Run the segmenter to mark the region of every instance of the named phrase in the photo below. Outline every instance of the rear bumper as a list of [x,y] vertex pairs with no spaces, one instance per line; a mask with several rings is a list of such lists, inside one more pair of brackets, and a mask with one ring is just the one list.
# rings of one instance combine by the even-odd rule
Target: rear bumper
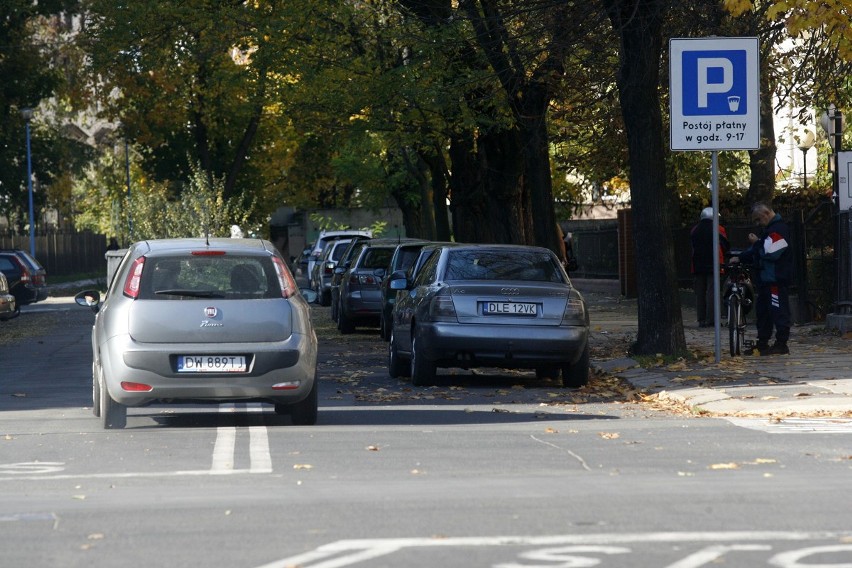
[[15,297],[10,294],[0,294],[0,319],[3,316],[14,313],[16,309],[16,304]]
[[532,368],[543,365],[561,365],[577,363],[585,348],[589,334],[588,328],[583,326],[514,326],[503,328],[488,327],[470,324],[440,323],[420,324],[417,329],[418,351],[441,366],[460,366],[464,367],[491,366],[514,368]]
[[[111,338],[101,349],[101,361],[108,390],[113,399],[127,406],[142,406],[158,401],[225,402],[253,400],[289,404],[305,399],[312,389],[316,374],[316,343],[308,336],[294,334],[288,341],[271,344],[234,344],[216,345],[215,350],[204,344],[171,345],[167,348],[160,346],[149,346],[133,342],[126,336]],[[176,356],[181,354],[245,354],[250,356],[248,372],[243,373],[177,373],[176,368]],[[120,387],[123,381],[145,384],[151,387],[150,392],[129,392]],[[272,387],[290,382],[290,388],[284,389]]]

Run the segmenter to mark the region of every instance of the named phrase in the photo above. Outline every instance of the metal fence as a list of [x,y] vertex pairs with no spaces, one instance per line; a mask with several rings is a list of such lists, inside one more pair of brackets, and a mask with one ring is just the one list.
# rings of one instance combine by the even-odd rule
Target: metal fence
[[[35,256],[46,269],[49,281],[51,276],[62,276],[87,273],[105,272],[107,263],[105,257],[107,244],[105,236],[86,231],[67,233],[52,233],[35,236]],[[30,247],[29,235],[0,235],[0,249],[22,249],[29,252]]]

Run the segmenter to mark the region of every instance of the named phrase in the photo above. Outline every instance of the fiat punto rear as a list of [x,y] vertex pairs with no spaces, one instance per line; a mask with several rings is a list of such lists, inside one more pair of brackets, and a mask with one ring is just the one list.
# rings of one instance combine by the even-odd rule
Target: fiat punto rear
[[260,401],[274,404],[276,413],[291,415],[295,424],[314,424],[317,418],[316,337],[311,323],[309,306],[298,290],[285,261],[270,242],[257,239],[177,239],[141,241],[130,246],[102,303],[96,290],[78,293],[76,301],[97,311],[92,336],[93,360],[93,409],[105,428],[124,428],[127,407],[143,406],[156,402],[202,403]]

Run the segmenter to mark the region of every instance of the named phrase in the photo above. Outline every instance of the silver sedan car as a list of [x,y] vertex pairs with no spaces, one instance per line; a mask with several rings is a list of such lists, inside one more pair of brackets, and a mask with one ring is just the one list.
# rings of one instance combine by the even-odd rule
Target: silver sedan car
[[309,425],[317,421],[317,340],[311,321],[309,304],[300,292],[283,258],[270,242],[258,239],[178,239],[141,241],[132,245],[122,260],[102,302],[97,290],[80,291],[75,301],[96,311],[92,335],[93,363],[93,410],[107,429],[125,427],[128,407],[144,406],[156,402],[205,403],[252,401],[274,403],[276,413],[290,415],[294,424]]
[[583,297],[573,286],[555,254],[548,249],[518,245],[450,245],[435,247],[412,283],[399,273],[391,277],[390,287],[399,291],[394,308],[388,363],[391,377],[410,376],[414,385],[425,385],[435,381],[437,367],[490,367],[535,369],[537,377],[558,378],[561,372],[563,386],[580,387],[589,381],[589,317]]

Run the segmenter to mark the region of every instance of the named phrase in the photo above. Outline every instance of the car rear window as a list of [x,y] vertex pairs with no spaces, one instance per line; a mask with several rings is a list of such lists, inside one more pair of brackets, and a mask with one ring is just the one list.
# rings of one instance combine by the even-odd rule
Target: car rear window
[[390,248],[377,248],[370,248],[364,253],[364,257],[361,263],[362,268],[370,269],[387,268],[394,250]]
[[140,284],[140,299],[172,300],[187,297],[208,296],[227,299],[280,298],[282,293],[271,257],[257,256],[224,255],[222,256],[175,256],[146,258]]
[[562,282],[562,277],[552,256],[546,252],[512,249],[503,251],[487,250],[471,250],[451,251],[449,255],[445,280],[513,280],[555,282]]

